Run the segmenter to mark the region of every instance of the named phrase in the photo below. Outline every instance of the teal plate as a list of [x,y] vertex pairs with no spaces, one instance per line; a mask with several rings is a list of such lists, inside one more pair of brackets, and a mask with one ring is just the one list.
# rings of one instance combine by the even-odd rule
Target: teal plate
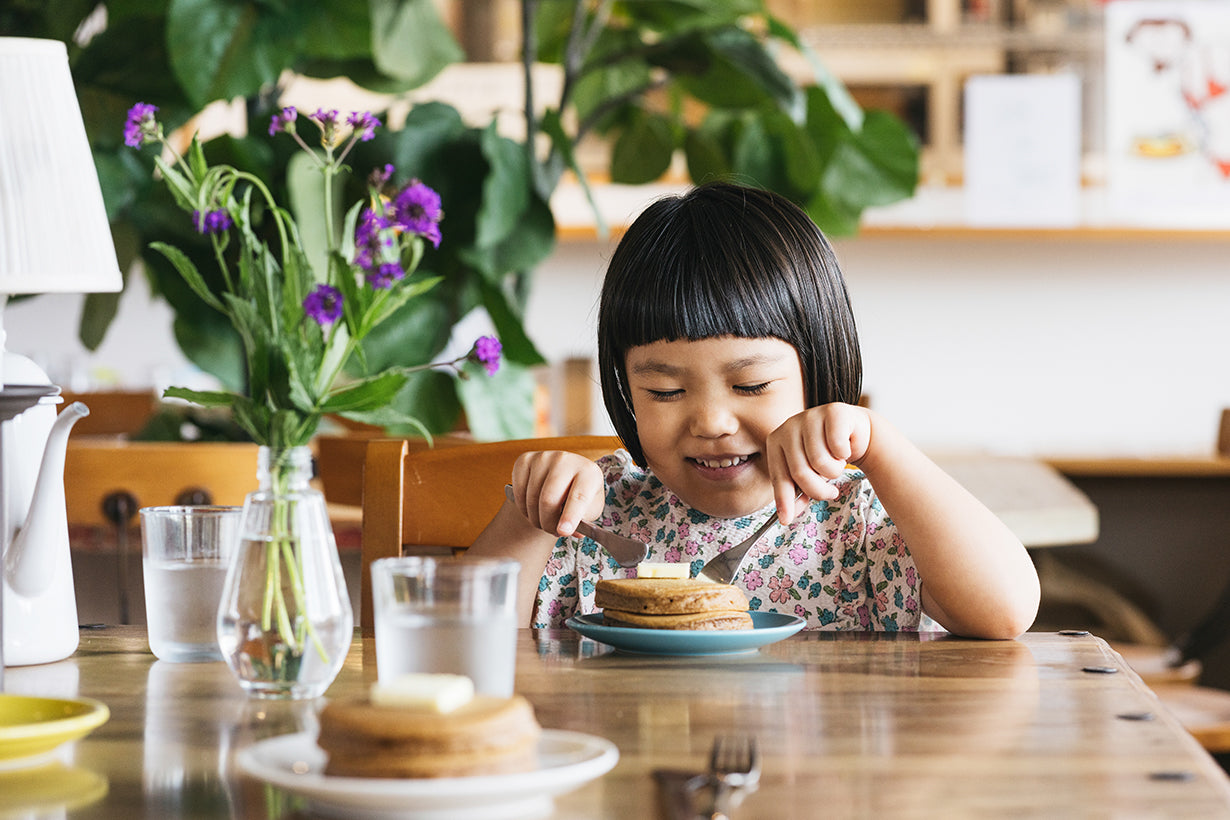
[[712,655],[746,653],[793,635],[805,626],[805,621],[797,616],[777,613],[750,612],[754,627],[749,630],[711,631],[696,631],[645,629],[605,626],[602,613],[574,616],[565,621],[567,626],[584,636],[629,653],[653,655]]

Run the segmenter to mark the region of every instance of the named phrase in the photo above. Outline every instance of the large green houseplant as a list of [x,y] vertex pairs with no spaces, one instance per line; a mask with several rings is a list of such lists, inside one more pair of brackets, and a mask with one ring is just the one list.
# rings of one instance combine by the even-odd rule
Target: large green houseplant
[[[692,180],[731,175],[780,191],[799,203],[831,234],[852,233],[863,208],[908,197],[917,182],[918,150],[915,138],[899,120],[881,111],[862,111],[813,56],[817,81],[802,85],[780,70],[776,50],[802,47],[795,32],[772,17],[761,0],[583,0],[522,0],[527,139],[513,141],[489,125],[468,124],[445,102],[415,105],[403,127],[358,146],[350,162],[359,169],[389,162],[440,192],[449,226],[449,240],[424,254],[421,270],[442,277],[440,285],[411,303],[364,342],[366,368],[424,364],[438,358],[455,323],[476,307],[487,310],[505,347],[506,365],[494,379],[460,380],[440,370],[417,374],[396,399],[397,408],[437,431],[454,427],[464,406],[471,429],[484,438],[525,435],[532,421],[530,368],[543,360],[521,324],[534,270],[554,249],[555,224],[547,201],[569,167],[586,180],[575,153],[582,140],[599,136],[611,145],[610,179],[637,184],[657,179],[681,150]],[[288,72],[319,78],[346,76],[362,87],[395,95],[419,87],[464,55],[430,0],[119,0],[102,5],[86,0],[19,2],[0,9],[0,32],[7,35],[53,37],[67,42],[123,269],[140,257],[153,290],[174,308],[176,340],[188,358],[232,388],[241,388],[243,352],[226,319],[203,303],[149,244],[161,241],[208,260],[209,244],[169,216],[174,211],[152,173],[152,159],[125,153],[117,135],[129,104],[138,99],[155,103],[168,130],[183,124],[215,100],[243,100],[252,137],[217,137],[204,146],[209,158],[257,173],[290,202],[312,200],[312,175],[261,138]],[[84,344],[96,348],[114,316],[118,296],[90,295],[80,329]],[[532,62],[558,63],[564,76],[559,99],[544,101],[529,79]],[[339,191],[339,205],[362,193]]]

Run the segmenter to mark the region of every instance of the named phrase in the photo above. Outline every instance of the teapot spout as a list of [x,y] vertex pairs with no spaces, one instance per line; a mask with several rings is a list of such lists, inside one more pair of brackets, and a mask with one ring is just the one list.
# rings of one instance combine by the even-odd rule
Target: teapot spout
[[49,432],[42,458],[31,504],[25,521],[15,533],[4,555],[4,575],[9,587],[23,595],[32,597],[40,594],[51,585],[59,555],[53,545],[68,542],[67,523],[65,508],[64,469],[69,432],[76,422],[90,413],[82,402],[73,402],[58,415]]

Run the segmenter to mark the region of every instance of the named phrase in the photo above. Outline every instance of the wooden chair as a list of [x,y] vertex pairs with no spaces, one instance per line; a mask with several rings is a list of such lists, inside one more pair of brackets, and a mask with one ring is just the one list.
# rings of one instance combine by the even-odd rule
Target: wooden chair
[[595,459],[621,446],[618,437],[582,435],[454,445],[431,449],[414,449],[406,440],[374,439],[367,444],[363,473],[363,523],[361,573],[361,626],[367,634],[373,630],[370,564],[379,558],[406,554],[406,546],[457,552],[469,547],[498,511],[504,500],[503,486],[508,483],[515,459],[524,452],[540,450],[567,450]]
[[245,443],[130,442],[120,439],[70,436],[65,458],[65,502],[70,534],[84,530],[103,529],[112,533],[116,557],[116,588],[119,623],[129,623],[129,535],[140,507],[182,504],[242,505],[245,495],[257,488],[257,445]]

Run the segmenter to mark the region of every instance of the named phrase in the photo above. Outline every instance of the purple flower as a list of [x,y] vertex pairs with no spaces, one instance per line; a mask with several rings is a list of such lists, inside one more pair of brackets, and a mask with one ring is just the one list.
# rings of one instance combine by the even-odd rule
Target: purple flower
[[434,190],[417,180],[413,180],[398,193],[393,202],[392,217],[393,221],[405,230],[428,238],[438,248],[441,238],[438,223],[443,216],[440,196]]
[[347,121],[358,135],[361,141],[367,141],[373,139],[375,129],[381,126],[381,122],[369,112],[352,112]]
[[132,106],[128,113],[124,131],[124,140],[126,145],[136,148],[141,146],[147,142],[153,142],[158,140],[159,127],[154,115],[158,108],[154,105],[139,102]]
[[223,233],[233,225],[229,212],[223,209],[214,209],[202,215],[199,210],[194,210],[192,218],[194,226],[199,233],[211,235]]
[[342,308],[343,296],[337,288],[324,284],[319,284],[304,299],[303,306],[305,313],[323,327],[337,321],[342,315]]
[[332,127],[337,124],[339,113],[336,109],[327,110],[319,107],[311,116],[316,122],[325,127]]
[[406,275],[399,262],[386,262],[381,264],[374,270],[369,270],[366,276],[366,281],[375,289],[387,289],[392,287],[393,283],[401,279]]
[[499,370],[502,349],[502,345],[495,337],[483,336],[477,339],[470,353],[467,358],[476,363],[482,364],[485,368],[488,376],[493,376]]
[[338,110],[333,110],[318,109],[309,117],[318,124],[321,130],[321,142],[324,147],[332,147],[335,143],[335,133],[338,120]]
[[295,128],[294,124],[297,118],[297,109],[291,105],[283,108],[272,116],[268,131],[269,135],[272,136],[279,132],[293,133]]
[[388,221],[381,212],[369,208],[362,210],[355,232],[355,243],[356,249],[353,262],[369,273],[373,272],[379,263],[395,250],[395,242]]
[[377,190],[381,189],[393,176],[395,169],[392,164],[385,164],[383,168],[373,169],[368,179],[369,186]]

